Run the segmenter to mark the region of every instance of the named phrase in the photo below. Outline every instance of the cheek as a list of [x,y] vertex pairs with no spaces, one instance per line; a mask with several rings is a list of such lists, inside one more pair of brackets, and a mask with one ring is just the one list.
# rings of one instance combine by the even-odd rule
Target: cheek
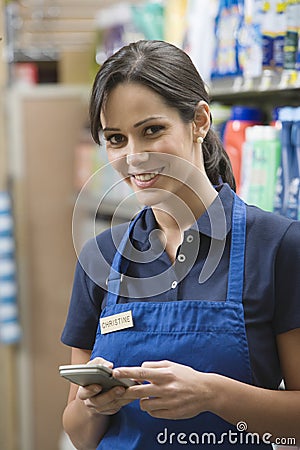
[[114,158],[112,156],[108,155],[108,160],[111,165],[115,171],[116,171],[123,177],[127,176],[127,170],[126,157],[122,157]]

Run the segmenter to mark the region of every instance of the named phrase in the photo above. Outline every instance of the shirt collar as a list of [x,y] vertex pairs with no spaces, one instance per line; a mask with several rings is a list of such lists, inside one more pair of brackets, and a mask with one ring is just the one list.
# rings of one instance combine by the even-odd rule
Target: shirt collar
[[218,195],[211,205],[209,207],[192,226],[191,229],[197,230],[201,233],[206,235],[211,238],[223,240],[231,229],[231,221],[233,202],[233,192],[228,184],[223,184],[216,187]]
[[[190,230],[206,235],[211,238],[223,240],[231,229],[231,220],[233,201],[233,192],[228,184],[222,184],[216,187],[218,195],[211,205],[209,207],[192,226]],[[145,212],[140,219],[135,225],[133,229],[132,236],[133,239],[142,243],[148,242],[148,237],[151,232],[152,231],[157,228],[157,223],[153,212],[151,208],[147,208]]]

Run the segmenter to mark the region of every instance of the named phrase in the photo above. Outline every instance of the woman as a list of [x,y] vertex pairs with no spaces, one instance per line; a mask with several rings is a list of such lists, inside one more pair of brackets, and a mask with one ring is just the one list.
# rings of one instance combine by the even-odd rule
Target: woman
[[[94,140],[100,144],[99,132],[103,134],[109,161],[133,189],[138,199],[146,207],[128,226],[115,227],[96,237],[98,256],[91,252],[88,242],[77,266],[70,308],[62,340],[72,347],[72,363],[99,362],[111,367],[116,378],[133,378],[143,383],[126,389],[116,388],[101,394],[101,386],[94,385],[84,388],[71,385],[68,403],[64,413],[64,428],[78,449],[143,449],[191,447],[197,445],[207,448],[271,448],[270,442],[283,437],[300,439],[300,318],[298,269],[300,261],[299,239],[300,224],[244,204],[234,193],[235,185],[228,158],[212,129],[207,95],[203,82],[188,56],[178,48],[161,41],[139,41],[123,48],[104,63],[95,79],[90,106],[91,127]],[[131,327],[104,334],[98,319],[112,316],[129,310],[133,321]],[[283,378],[287,390],[277,390]],[[253,435],[240,434],[247,429]]]

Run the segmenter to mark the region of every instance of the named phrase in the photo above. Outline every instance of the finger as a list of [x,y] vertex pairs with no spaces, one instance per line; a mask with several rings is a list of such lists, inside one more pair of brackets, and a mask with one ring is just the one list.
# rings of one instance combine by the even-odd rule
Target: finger
[[97,395],[102,392],[102,387],[99,385],[98,385],[95,384],[84,387],[80,386],[77,393],[78,398],[82,400],[87,400],[85,399],[91,398]]
[[113,364],[112,362],[105,359],[101,357],[96,357],[88,362],[87,365],[96,364],[101,364],[107,367],[112,368],[113,368]]
[[142,363],[141,367],[150,368],[162,368],[169,367],[173,364],[170,361],[166,360],[163,360],[159,361],[146,361]]
[[170,419],[174,419],[178,418],[178,412],[173,408],[166,408],[166,406],[162,399],[158,398],[159,399],[153,398],[149,398],[145,399],[141,399],[140,402],[140,409],[146,412],[153,417],[158,418]]
[[146,381],[153,382],[161,380],[162,375],[156,368],[134,367],[120,367],[118,368],[113,370],[113,376],[116,378],[130,378],[139,381]]
[[101,411],[101,414],[104,415],[113,415],[119,412],[119,409],[113,409],[109,410]]
[[164,402],[162,398],[142,398],[140,401],[140,408],[144,411],[151,413],[157,410],[159,410],[166,409],[165,400]]
[[125,393],[125,388],[120,386],[113,388],[103,393],[100,397],[98,403],[100,403],[100,401],[103,406],[105,405],[108,405],[112,403],[115,404],[115,402],[119,400]]
[[126,389],[125,393],[122,397],[122,399],[127,399],[131,401],[134,400],[150,397],[155,397],[159,395],[159,389],[156,385],[149,383],[145,384],[141,384],[130,387]]
[[93,408],[102,414],[111,414],[115,413],[124,405],[131,402],[131,400],[123,400],[122,397],[126,389],[121,387],[116,387],[98,396],[89,398],[84,401],[87,407]]
[[150,412],[145,411],[150,415],[150,416],[159,419],[170,419],[174,420],[178,418],[177,417],[175,413],[169,410],[163,409],[159,410],[157,410]]

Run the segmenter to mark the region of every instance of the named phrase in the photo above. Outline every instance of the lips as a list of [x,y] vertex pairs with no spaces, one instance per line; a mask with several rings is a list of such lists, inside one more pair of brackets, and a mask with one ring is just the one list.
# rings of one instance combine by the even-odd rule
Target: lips
[[137,174],[133,177],[139,181],[146,182],[144,181],[149,181],[154,178],[159,174],[159,171],[155,171],[155,172],[139,174],[139,175]]
[[128,174],[134,179],[135,184],[139,187],[148,187],[153,184],[158,176],[163,170],[163,168],[159,169],[155,169],[148,172],[138,173],[132,173]]

